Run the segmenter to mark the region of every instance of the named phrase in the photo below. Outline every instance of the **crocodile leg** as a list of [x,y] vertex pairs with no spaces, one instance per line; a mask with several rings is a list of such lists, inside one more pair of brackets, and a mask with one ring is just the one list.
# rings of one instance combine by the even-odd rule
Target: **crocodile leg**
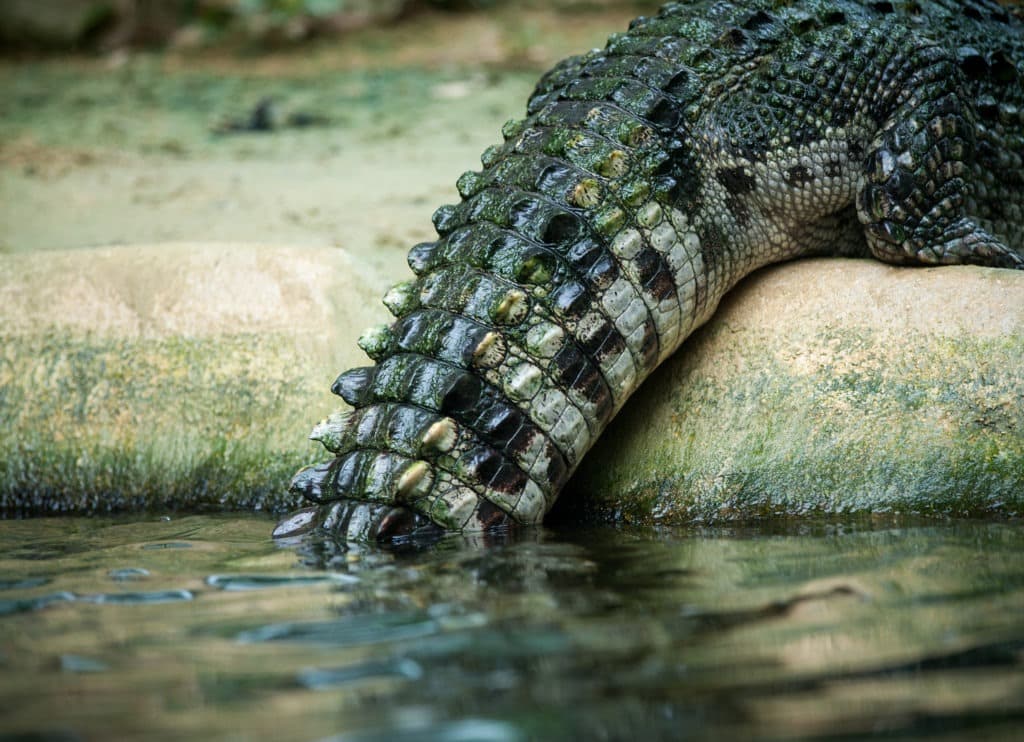
[[934,45],[922,45],[902,61],[902,69],[878,104],[885,122],[870,147],[865,163],[865,184],[857,196],[858,214],[864,226],[870,251],[877,259],[896,264],[974,264],[1004,268],[1024,268],[1024,242],[1018,230],[1014,248],[1007,244],[1009,236],[994,236],[968,210],[968,204],[974,202],[971,183],[980,181],[975,154],[979,129],[976,114],[969,105],[956,60],[950,51]]

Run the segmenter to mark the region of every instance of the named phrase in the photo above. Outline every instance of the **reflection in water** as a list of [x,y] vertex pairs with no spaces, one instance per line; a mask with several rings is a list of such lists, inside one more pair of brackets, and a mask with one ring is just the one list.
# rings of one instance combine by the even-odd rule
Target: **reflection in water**
[[838,522],[724,530],[542,530],[477,539],[449,538],[396,551],[348,550],[326,539],[275,546],[266,519],[203,516],[165,522],[56,520],[0,523],[0,705],[13,711],[0,718],[0,732],[102,737],[115,736],[263,737],[288,740],[459,740],[727,738],[808,739],[984,735],[1012,739],[1024,717],[1024,536],[1017,523]]

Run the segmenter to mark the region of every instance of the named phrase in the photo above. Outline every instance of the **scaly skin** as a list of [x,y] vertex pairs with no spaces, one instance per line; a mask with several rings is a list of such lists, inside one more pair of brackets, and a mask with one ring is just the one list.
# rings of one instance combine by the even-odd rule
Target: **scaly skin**
[[1024,269],[1024,37],[1020,21],[991,0],[859,2],[832,0],[698,1],[666,5],[654,18],[639,18],[601,50],[565,60],[543,77],[528,104],[526,118],[504,126],[504,144],[485,150],[482,171],[465,173],[458,181],[462,202],[434,213],[438,240],[413,247],[408,258],[416,279],[395,286],[384,299],[397,321],[366,333],[359,343],[377,365],[343,372],[332,389],[355,409],[320,422],[311,435],[336,455],[329,462],[298,472],[291,487],[318,504],[282,522],[277,536],[322,528],[351,540],[391,540],[430,527],[471,532],[509,523],[538,524],[595,439],[649,373],[712,315],[723,295],[740,279],[765,264],[810,255],[868,255],[897,264],[971,264]]

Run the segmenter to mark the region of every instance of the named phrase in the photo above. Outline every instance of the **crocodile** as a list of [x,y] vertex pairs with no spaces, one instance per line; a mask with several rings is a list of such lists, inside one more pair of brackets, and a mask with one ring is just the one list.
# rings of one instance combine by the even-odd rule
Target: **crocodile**
[[366,331],[358,343],[375,364],[342,372],[331,388],[352,408],[321,421],[310,435],[335,455],[297,472],[290,487],[312,503],[278,523],[276,537],[323,531],[351,541],[391,542],[434,531],[477,531],[539,523],[594,441],[644,379],[714,313],[721,299],[739,280],[766,264],[808,256],[870,257],[900,265],[970,264],[1024,270],[1024,25],[1013,9],[990,0],[697,0],[669,3],[609,38],[606,47],[566,59],[542,76],[527,104],[526,115],[503,126],[503,143],[484,150],[481,170],[464,173],[457,182],[461,203],[442,206],[432,216],[438,239],[413,246],[407,260],[416,278],[396,284],[383,298],[395,321]]

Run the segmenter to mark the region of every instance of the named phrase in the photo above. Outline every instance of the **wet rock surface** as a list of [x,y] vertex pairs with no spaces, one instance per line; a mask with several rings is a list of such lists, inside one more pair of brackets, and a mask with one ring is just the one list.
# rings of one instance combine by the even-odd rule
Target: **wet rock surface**
[[902,270],[869,261],[813,260],[778,266],[755,274],[727,296],[715,317],[649,378],[590,452],[556,509],[555,516],[613,518],[642,523],[715,522],[777,516],[869,512],[965,515],[1018,514],[1024,509],[1024,273],[971,267]]

